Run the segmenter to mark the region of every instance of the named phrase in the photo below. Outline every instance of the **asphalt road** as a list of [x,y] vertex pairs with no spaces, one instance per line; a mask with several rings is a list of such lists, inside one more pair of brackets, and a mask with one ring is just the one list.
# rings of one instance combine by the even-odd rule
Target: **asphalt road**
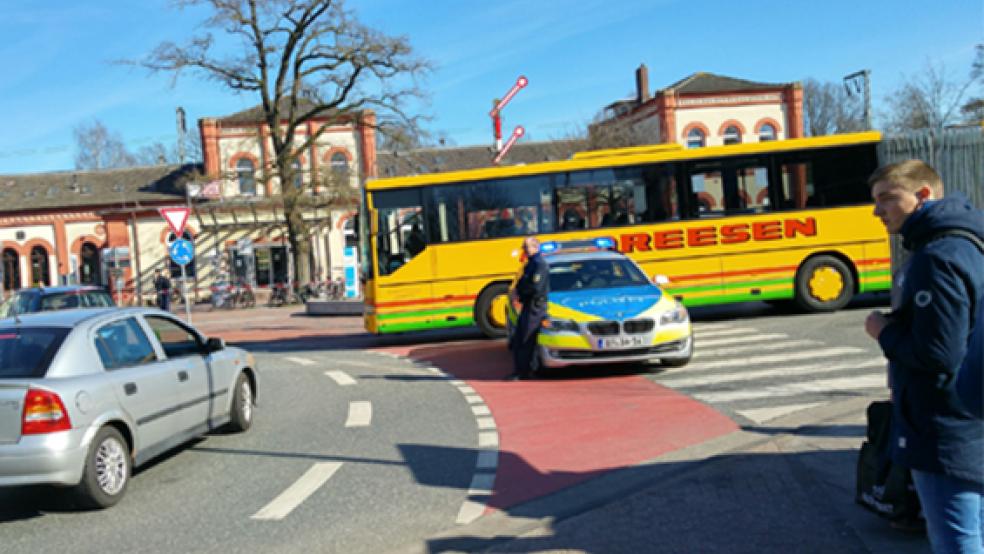
[[[431,368],[431,363],[397,358],[380,352],[338,347],[344,340],[320,346],[315,342],[251,341],[263,377],[254,427],[243,435],[214,435],[170,453],[137,473],[123,502],[109,511],[81,512],[50,488],[0,489],[0,550],[12,552],[129,550],[153,552],[258,551],[384,552],[477,518],[483,507],[468,506],[487,452],[498,445],[498,437],[481,424],[487,408],[466,384]],[[863,334],[862,321],[871,308],[886,308],[884,297],[865,298],[839,313],[805,315],[759,304],[693,310],[698,354],[690,366],[678,369],[607,367],[586,371],[555,373],[537,387],[562,387],[573,381],[603,384],[614,375],[638,375],[692,397],[746,426],[766,426],[775,414],[802,411],[877,388],[883,372],[876,345]],[[447,345],[465,353],[463,370],[480,371],[485,359],[467,356],[468,348],[489,349],[488,341],[470,340]],[[362,338],[351,342],[368,346],[393,343]],[[595,394],[621,394],[616,388],[597,386]],[[440,353],[446,344],[436,341],[427,346]]]

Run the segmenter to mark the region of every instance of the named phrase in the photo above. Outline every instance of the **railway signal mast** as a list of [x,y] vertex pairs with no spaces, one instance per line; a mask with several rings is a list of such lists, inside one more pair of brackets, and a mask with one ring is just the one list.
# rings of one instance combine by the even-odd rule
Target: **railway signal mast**
[[515,83],[501,100],[497,99],[493,101],[493,107],[489,114],[492,119],[496,155],[492,164],[498,164],[512,146],[526,132],[522,126],[517,126],[505,144],[502,143],[502,134],[501,111],[517,93],[528,85],[528,79],[524,76],[519,76]]

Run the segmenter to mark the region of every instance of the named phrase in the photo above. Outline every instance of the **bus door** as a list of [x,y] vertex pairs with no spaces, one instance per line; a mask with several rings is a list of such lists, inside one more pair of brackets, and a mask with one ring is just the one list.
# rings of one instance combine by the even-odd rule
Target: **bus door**
[[376,262],[373,298],[375,306],[377,332],[397,332],[406,329],[417,328],[433,320],[433,248],[427,248],[430,243],[419,189],[399,189],[377,192],[372,195],[374,224],[373,248]]

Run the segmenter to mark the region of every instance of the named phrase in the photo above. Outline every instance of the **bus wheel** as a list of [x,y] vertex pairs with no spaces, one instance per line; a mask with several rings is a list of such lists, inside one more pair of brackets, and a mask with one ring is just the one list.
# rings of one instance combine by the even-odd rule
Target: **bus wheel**
[[854,279],[852,273],[845,263],[837,258],[830,256],[821,255],[809,259],[798,269],[795,285],[795,295],[798,305],[809,312],[826,312],[833,311],[843,308],[852,299],[854,291]]
[[475,317],[476,323],[482,332],[489,338],[499,338],[505,336],[506,314],[506,304],[508,300],[508,285],[504,283],[494,283],[486,288],[479,296],[475,308]]

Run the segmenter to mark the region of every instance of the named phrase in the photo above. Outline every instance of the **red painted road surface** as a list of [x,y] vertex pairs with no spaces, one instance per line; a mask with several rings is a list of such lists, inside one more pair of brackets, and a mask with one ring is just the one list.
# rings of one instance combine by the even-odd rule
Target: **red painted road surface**
[[589,479],[609,470],[632,466],[660,455],[735,431],[738,427],[733,421],[695,400],[635,375],[583,378],[559,378],[530,381],[503,381],[511,370],[511,362],[503,340],[438,345],[389,347],[380,349],[434,365],[466,382],[481,395],[492,413],[500,434],[499,464],[489,509],[507,508]]
[[195,313],[194,322],[202,331],[248,347],[255,342],[322,348],[373,348],[429,363],[470,384],[483,398],[495,419],[500,439],[499,463],[489,510],[507,508],[587,480],[613,469],[628,467],[678,449],[700,443],[739,429],[733,421],[695,400],[636,375],[593,371],[590,377],[578,378],[575,370],[564,371],[563,377],[513,382],[503,381],[511,370],[511,361],[503,341],[471,340],[452,342],[418,342],[423,339],[409,335],[397,338],[397,342],[411,343],[398,346],[378,346],[386,341],[365,335],[360,317],[304,317],[294,308]]

